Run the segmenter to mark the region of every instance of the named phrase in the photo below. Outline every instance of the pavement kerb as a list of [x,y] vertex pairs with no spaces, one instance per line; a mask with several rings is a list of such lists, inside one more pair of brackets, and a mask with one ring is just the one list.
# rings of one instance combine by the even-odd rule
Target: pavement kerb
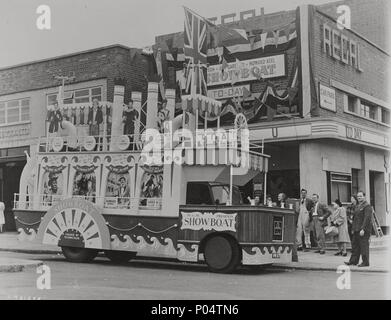
[[[301,270],[322,271],[331,271],[335,272],[337,271],[337,267],[327,267],[307,266],[299,266],[281,265],[275,264],[274,263],[273,268],[278,269]],[[355,267],[350,267],[350,271],[353,272],[360,272],[381,273],[388,273],[391,271],[386,269],[381,268],[371,269]]]
[[28,260],[17,259],[13,259],[11,260],[16,260],[15,262],[7,264],[1,264],[0,262],[0,273],[5,272],[21,272],[27,270],[31,268],[36,268],[41,265],[43,265],[43,261],[37,260],[38,261]]

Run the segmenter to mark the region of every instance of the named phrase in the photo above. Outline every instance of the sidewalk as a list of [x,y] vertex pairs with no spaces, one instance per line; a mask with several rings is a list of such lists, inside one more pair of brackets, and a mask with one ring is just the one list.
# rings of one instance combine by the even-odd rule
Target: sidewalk
[[[273,264],[274,267],[287,269],[310,270],[336,271],[339,266],[344,265],[344,261],[348,261],[350,256],[350,251],[347,257],[335,256],[336,250],[334,249],[327,250],[325,255],[316,254],[313,250],[306,252],[298,252],[299,262],[293,262],[286,264],[281,264],[277,263]],[[17,238],[17,232],[11,233],[0,233],[0,251],[8,251],[24,253],[49,254],[62,252],[61,251],[60,247],[48,246],[32,242],[20,242]],[[351,271],[368,272],[389,272],[390,268],[390,257],[385,245],[378,248],[372,248],[370,251],[370,260],[371,266],[369,267],[360,268],[355,266],[350,267]],[[390,238],[386,237],[381,241],[385,242]],[[0,259],[0,267],[2,263]]]
[[35,268],[43,264],[43,262],[38,260],[27,260],[23,259],[7,258],[0,258],[0,273],[3,272],[20,272],[25,270],[28,268]]
[[[272,265],[275,267],[280,267],[286,269],[311,270],[337,271],[338,266],[345,266],[344,262],[349,260],[351,254],[349,250],[347,257],[335,256],[336,250],[326,250],[326,254],[322,255],[312,250],[308,252],[298,252],[298,258],[299,262],[293,262],[286,264],[280,264],[276,263]],[[356,272],[390,272],[390,256],[387,249],[374,249],[370,251],[370,267],[365,267],[349,266],[350,270]]]

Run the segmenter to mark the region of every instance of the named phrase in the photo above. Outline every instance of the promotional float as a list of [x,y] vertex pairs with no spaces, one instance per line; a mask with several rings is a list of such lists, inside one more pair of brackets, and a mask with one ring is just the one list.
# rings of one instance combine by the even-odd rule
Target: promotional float
[[[241,265],[261,265],[291,261],[294,233],[294,213],[292,209],[243,204],[238,186],[243,186],[261,172],[266,177],[269,157],[261,152],[252,152],[245,135],[246,121],[243,115],[236,116],[234,127],[227,131],[220,128],[221,103],[203,94],[197,85],[202,67],[201,62],[191,59],[192,69],[189,95],[182,96],[182,112],[175,117],[175,89],[164,90],[165,101],[162,107],[158,107],[159,93],[162,89],[158,83],[149,82],[147,100],[142,107],[140,92],[132,92],[133,105],[126,111],[134,116],[128,130],[124,128],[124,86],[116,85],[114,89],[114,101],[105,105],[106,110],[110,109],[111,131],[109,135],[106,130],[97,130],[95,135],[82,135],[67,122],[59,117],[60,127],[69,129],[65,134],[49,135],[39,140],[37,153],[29,157],[20,182],[20,193],[15,195],[14,213],[20,241],[37,241],[46,245],[60,246],[67,260],[74,262],[87,262],[93,260],[100,251],[113,261],[125,262],[136,256],[147,256],[171,258],[188,262],[205,262],[212,272],[231,272]],[[147,127],[163,135],[160,142],[150,143]],[[207,128],[211,118],[218,126],[212,130]],[[101,119],[106,119],[108,113],[104,111]],[[206,120],[199,124],[200,115]],[[139,116],[146,109],[145,117]],[[99,110],[99,103],[94,102]]]

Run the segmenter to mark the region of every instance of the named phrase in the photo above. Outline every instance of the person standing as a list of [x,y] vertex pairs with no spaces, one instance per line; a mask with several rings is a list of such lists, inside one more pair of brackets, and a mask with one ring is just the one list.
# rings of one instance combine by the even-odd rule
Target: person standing
[[335,256],[343,255],[341,256],[347,256],[346,247],[350,240],[348,232],[347,218],[346,211],[339,199],[336,199],[333,203],[334,212],[331,218],[331,225],[338,227],[338,235],[335,236],[334,239],[338,246],[338,251]]
[[315,237],[318,244],[318,249],[315,253],[325,254],[325,235],[324,228],[327,224],[327,218],[331,215],[331,211],[329,209],[326,205],[319,202],[319,194],[313,194],[312,199],[314,203],[313,209],[310,214],[310,222],[313,222],[314,225]]
[[347,216],[348,228],[348,232],[350,240],[351,243],[352,241],[352,228],[353,218],[355,210],[355,208],[358,204],[358,200],[356,196],[352,194],[351,199],[351,204],[347,209]]
[[123,134],[128,136],[130,141],[130,149],[133,150],[133,143],[135,140],[134,138],[135,124],[139,116],[138,111],[134,108],[132,99],[130,99],[128,104],[124,110],[122,115],[122,119],[124,124],[124,127]]
[[5,206],[4,202],[1,202],[0,200],[0,233],[4,232],[3,231],[3,226],[5,223],[5,215],[4,217]]
[[92,136],[99,136],[100,132],[100,125],[103,121],[103,114],[101,106],[100,108],[98,99],[93,99],[92,103],[92,107],[89,108],[88,117],[89,131],[89,135]]
[[297,250],[302,251],[303,250],[302,235],[304,231],[304,235],[305,249],[311,248],[310,235],[309,225],[310,221],[310,216],[309,216],[314,204],[312,200],[307,197],[307,192],[306,188],[301,190],[301,195],[298,216],[298,220],[296,234],[296,243],[298,247]]
[[362,258],[362,263],[357,266],[362,267],[367,267],[370,265],[369,260],[369,239],[371,234],[372,228],[372,218],[373,210],[371,205],[366,201],[364,192],[361,191],[357,193],[358,204],[354,213],[353,219],[352,230],[353,234],[352,241],[352,253],[349,262],[345,262],[346,265],[356,265],[359,263],[360,255]]

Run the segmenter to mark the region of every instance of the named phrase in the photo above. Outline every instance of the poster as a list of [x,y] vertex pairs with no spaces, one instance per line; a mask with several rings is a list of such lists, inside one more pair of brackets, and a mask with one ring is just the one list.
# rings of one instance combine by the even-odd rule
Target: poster
[[63,175],[61,171],[46,171],[43,176],[42,193],[41,191],[42,197],[42,201],[44,206],[49,206],[54,205],[56,201],[60,200],[63,192],[62,188],[63,184]]
[[105,208],[129,208],[130,204],[130,188],[129,184],[130,178],[128,171],[122,172],[115,172],[111,171],[108,176],[105,197]]
[[140,205],[144,206],[156,208],[160,208],[161,204],[161,200],[163,192],[163,166],[155,167],[151,167],[143,166],[144,172],[141,180],[141,184]]
[[75,175],[72,194],[75,196],[80,196],[84,197],[87,201],[95,202],[96,192],[96,177],[94,172],[87,172],[77,171]]

